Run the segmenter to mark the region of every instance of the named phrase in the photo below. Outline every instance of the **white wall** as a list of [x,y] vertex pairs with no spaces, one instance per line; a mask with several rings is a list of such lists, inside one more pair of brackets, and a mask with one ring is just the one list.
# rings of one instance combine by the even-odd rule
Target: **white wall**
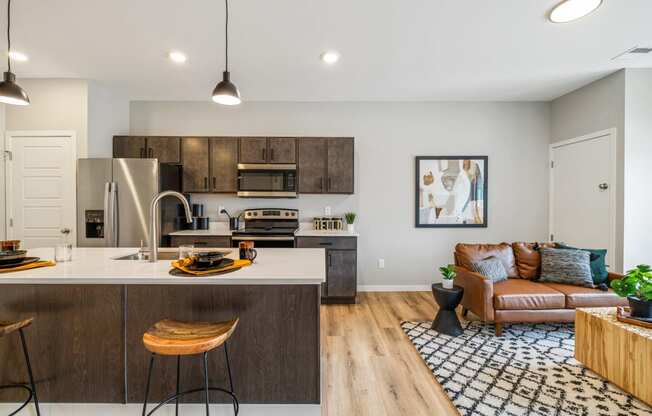
[[[424,285],[439,279],[434,270],[437,266],[451,262],[453,247],[458,242],[542,241],[547,237],[547,165],[550,124],[549,104],[544,103],[245,103],[237,108],[221,107],[208,102],[131,102],[130,135],[255,135],[354,136],[356,140],[356,193],[352,196],[301,196],[298,200],[260,201],[214,195],[201,197],[209,204],[209,215],[215,216],[218,203],[234,209],[265,205],[291,206],[300,208],[304,218],[322,214],[324,205],[332,205],[334,215],[350,209],[359,213],[359,285]],[[485,229],[414,229],[414,157],[418,155],[489,155],[489,227]],[[377,269],[377,258],[386,259],[386,269]]]
[[626,132],[624,182],[625,180],[624,233],[624,266],[628,269],[638,264],[650,264],[652,260],[650,249],[652,245],[652,194],[650,182],[650,160],[652,156],[652,69],[635,69],[626,71],[626,107],[625,128]]
[[99,83],[94,81],[89,81],[88,86],[88,157],[112,157],[112,137],[115,135],[123,135],[128,133],[129,129],[129,100],[121,91]]
[[4,156],[5,144],[4,134],[5,128],[5,105],[0,103],[0,132],[4,133],[0,136],[0,239],[6,239],[6,205],[5,172],[5,154]]
[[31,102],[30,106],[6,106],[6,130],[71,130],[76,132],[77,142],[77,153],[80,158],[87,157],[88,151],[87,143],[88,139],[88,84],[86,80],[70,79],[18,79],[19,84],[27,91]]
[[615,264],[612,270],[619,271],[623,270],[624,208],[624,156],[626,127],[625,126],[625,88],[626,70],[621,70],[556,99],[551,102],[551,143],[569,139],[612,128],[616,128],[617,144],[617,176],[616,191],[617,195],[616,220],[616,243]]

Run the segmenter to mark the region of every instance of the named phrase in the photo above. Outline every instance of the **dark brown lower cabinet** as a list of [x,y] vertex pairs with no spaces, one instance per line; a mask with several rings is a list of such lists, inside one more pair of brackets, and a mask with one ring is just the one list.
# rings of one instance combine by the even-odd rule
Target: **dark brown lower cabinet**
[[[320,404],[320,289],[318,285],[206,285],[186,284],[164,285],[31,285],[0,284],[0,320],[11,320],[35,317],[33,324],[24,330],[39,398],[42,403],[143,403],[150,355],[143,346],[142,335],[153,323],[165,318],[193,321],[220,321],[238,317],[240,321],[229,343],[235,391],[241,403]],[[27,377],[19,336],[16,332],[0,339],[0,385],[25,382]],[[149,403],[159,401],[175,392],[176,370],[176,357],[157,356],[154,368]],[[184,390],[202,386],[203,376],[200,355],[182,357],[181,383]],[[227,386],[224,350],[219,348],[209,353],[209,376],[211,385]],[[0,390],[0,402],[18,403],[25,399],[25,390]],[[211,401],[218,403],[229,402],[225,394],[211,393]],[[201,393],[184,397],[183,402],[204,401]]]
[[231,241],[230,237],[222,236],[170,236],[170,247],[178,247],[181,245],[192,245],[197,248],[205,247],[216,248],[227,248],[231,247]]
[[357,294],[357,237],[314,237],[297,237],[295,244],[297,248],[322,248],[326,249],[326,282],[322,286],[322,303],[355,303]]

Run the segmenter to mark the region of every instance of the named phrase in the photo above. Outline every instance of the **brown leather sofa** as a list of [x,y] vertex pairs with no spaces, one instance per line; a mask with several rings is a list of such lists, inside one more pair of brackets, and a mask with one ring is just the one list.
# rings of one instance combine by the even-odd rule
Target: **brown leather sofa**
[[[494,322],[497,337],[502,334],[503,325],[509,323],[574,322],[575,308],[582,307],[602,307],[627,305],[626,299],[619,297],[610,288],[609,291],[562,284],[537,282],[540,272],[541,261],[539,251],[535,249],[535,243],[492,244],[457,244],[455,251],[455,260],[457,273],[455,284],[464,288],[462,303],[464,316],[469,310],[486,322]],[[491,256],[500,259],[508,273],[508,280],[495,283],[472,270],[471,264]],[[618,279],[623,276],[610,272],[609,280]]]

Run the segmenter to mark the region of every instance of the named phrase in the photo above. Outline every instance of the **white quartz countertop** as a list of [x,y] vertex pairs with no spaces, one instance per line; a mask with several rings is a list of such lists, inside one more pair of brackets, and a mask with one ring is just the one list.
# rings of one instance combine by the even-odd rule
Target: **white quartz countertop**
[[[325,281],[325,249],[285,248],[259,248],[257,258],[252,265],[230,273],[211,277],[179,277],[169,275],[171,260],[160,260],[154,264],[144,260],[115,260],[116,257],[137,253],[138,248],[73,248],[73,261],[58,264],[52,267],[46,267],[23,271],[0,274],[0,284],[183,284],[264,285],[304,284],[319,284]],[[54,248],[28,249],[28,255],[39,257],[45,260],[53,260]],[[239,250],[231,248],[232,252],[228,257],[237,258]]]
[[346,230],[338,231],[331,231],[315,230],[312,223],[299,223],[299,229],[295,232],[295,236],[302,237],[359,237],[359,233],[355,232],[350,232]]
[[209,230],[183,230],[172,232],[167,235],[174,236],[230,236],[233,234],[229,228],[229,224],[224,222],[209,222]]
[[[228,223],[220,222],[211,222],[209,230],[187,230],[175,231],[167,235],[174,236],[232,236]],[[299,229],[295,232],[295,236],[304,237],[359,237],[359,233],[355,232],[349,232],[345,230],[341,231],[328,231],[314,230],[312,223],[300,223]]]

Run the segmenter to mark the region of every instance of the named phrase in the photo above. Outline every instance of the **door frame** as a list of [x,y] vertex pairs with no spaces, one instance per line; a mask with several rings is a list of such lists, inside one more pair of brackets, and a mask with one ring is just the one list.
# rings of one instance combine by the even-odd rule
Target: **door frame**
[[608,249],[612,256],[613,263],[617,262],[616,244],[617,232],[617,195],[618,191],[617,174],[617,151],[618,147],[617,128],[610,128],[574,138],[553,143],[549,147],[549,189],[548,208],[549,218],[548,235],[547,239],[550,243],[553,234],[554,216],[554,178],[553,157],[555,149],[608,136],[610,141],[610,171],[609,175],[610,199],[609,237],[610,241]]
[[5,159],[5,216],[4,220],[5,224],[6,236],[10,240],[13,236],[13,226],[10,227],[10,219],[13,219],[13,204],[14,200],[13,195],[13,153],[12,140],[24,137],[61,137],[70,139],[73,162],[73,178],[75,185],[75,190],[72,203],[73,204],[74,220],[71,229],[71,236],[69,240],[75,247],[77,243],[77,237],[76,233],[77,225],[77,209],[76,205],[77,179],[77,170],[76,166],[77,156],[77,141],[76,132],[71,130],[7,130],[4,135],[4,140],[5,152],[8,152],[12,156]]

